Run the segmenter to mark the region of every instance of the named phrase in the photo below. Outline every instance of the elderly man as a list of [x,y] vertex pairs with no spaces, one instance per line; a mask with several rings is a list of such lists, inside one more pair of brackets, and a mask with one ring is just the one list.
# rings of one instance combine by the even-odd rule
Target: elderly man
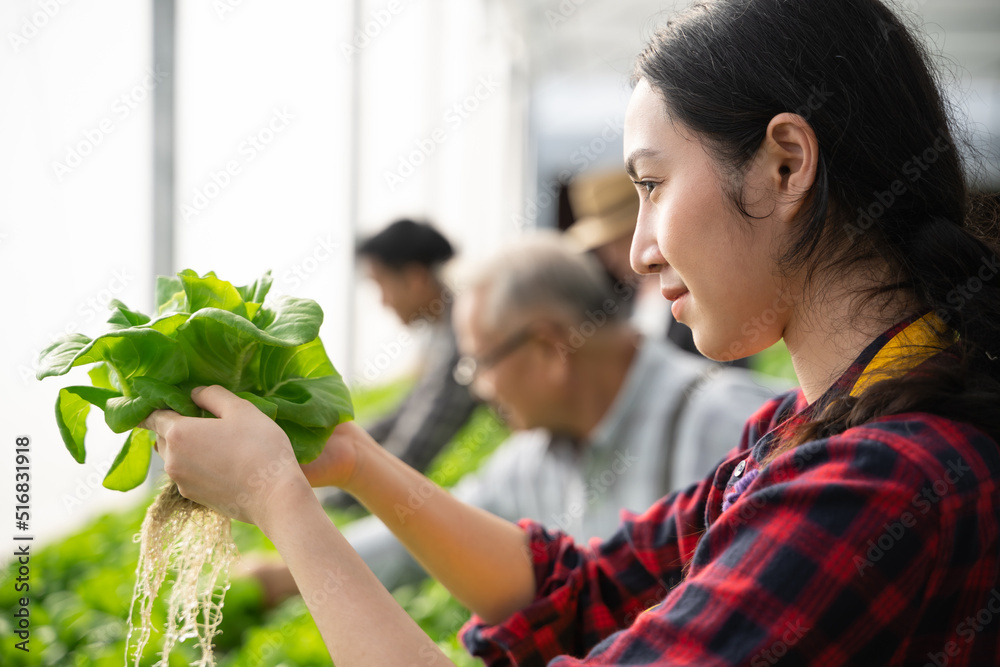
[[[606,537],[616,528],[620,509],[642,511],[668,492],[701,479],[738,442],[744,421],[764,402],[782,388],[742,369],[728,368],[682,351],[662,340],[643,340],[620,311],[613,290],[595,259],[578,253],[559,239],[544,237],[520,243],[478,267],[457,299],[452,317],[462,358],[455,369],[456,379],[493,405],[516,431],[477,472],[463,479],[453,490],[454,495],[507,519],[531,518],[563,530],[576,538]],[[344,533],[388,589],[423,576],[423,572],[377,517],[368,517],[347,526]],[[275,584],[294,590],[289,576]]]

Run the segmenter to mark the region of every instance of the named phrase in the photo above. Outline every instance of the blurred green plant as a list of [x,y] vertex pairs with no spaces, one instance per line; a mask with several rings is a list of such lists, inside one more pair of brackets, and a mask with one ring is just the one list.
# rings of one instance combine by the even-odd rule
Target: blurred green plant
[[[13,667],[42,665],[120,667],[125,661],[126,621],[134,583],[134,575],[139,551],[131,537],[138,532],[148,502],[125,512],[105,515],[92,522],[77,533],[31,554],[30,590],[25,593],[16,593],[13,583],[16,573],[16,563],[5,568],[0,576],[0,664]],[[14,628],[10,621],[22,594],[30,599],[30,652],[24,652],[14,647]],[[184,646],[171,656],[170,666],[188,665],[194,658],[193,648]],[[141,664],[150,666],[156,661],[155,647],[148,646]],[[158,600],[154,610],[154,622],[162,627],[164,619],[163,607]]]
[[[15,592],[16,562],[0,570],[0,665],[7,667],[120,667],[125,661],[126,624],[139,550],[133,541],[153,494],[131,509],[99,517],[74,534],[32,553],[30,591],[31,652],[15,649],[13,614],[23,593]],[[255,580],[234,577],[227,592],[220,634],[216,638],[216,656],[219,667],[296,667],[329,666],[331,662],[322,639],[301,598],[291,598],[274,609],[264,609],[262,592]],[[455,635],[470,614],[439,584],[431,580],[399,588],[392,594],[456,664],[462,667],[482,664],[467,654]],[[477,468],[509,432],[488,409],[480,407],[431,465],[428,475],[442,486],[450,486],[464,474]],[[407,382],[353,395],[357,414],[361,420],[384,411],[406,394]],[[233,537],[242,554],[274,551],[273,546],[256,527],[233,521]],[[171,653],[170,667],[185,667],[197,657],[193,647],[183,643]],[[154,634],[139,664],[150,667],[157,661],[160,642]],[[167,587],[154,605],[154,627],[163,627]],[[332,520],[341,527],[359,516],[359,511],[329,511]]]
[[798,380],[794,370],[789,352],[783,340],[779,340],[778,342],[765,350],[751,357],[749,363],[751,369],[767,375],[788,380],[797,385]]

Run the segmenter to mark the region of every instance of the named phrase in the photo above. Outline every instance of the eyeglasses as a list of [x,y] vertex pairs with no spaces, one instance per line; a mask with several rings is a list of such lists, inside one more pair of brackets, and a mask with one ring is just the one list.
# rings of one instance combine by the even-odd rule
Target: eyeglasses
[[494,366],[526,342],[532,338],[534,334],[533,327],[529,326],[522,329],[500,344],[487,354],[480,357],[464,356],[459,359],[453,371],[453,377],[460,386],[468,386],[472,384],[480,373]]

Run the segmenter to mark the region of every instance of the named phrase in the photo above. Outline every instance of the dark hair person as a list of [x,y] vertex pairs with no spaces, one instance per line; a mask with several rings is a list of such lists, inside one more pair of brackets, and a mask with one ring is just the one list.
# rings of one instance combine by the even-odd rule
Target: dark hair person
[[[642,515],[626,513],[616,535],[584,547],[529,520],[513,525],[463,505],[384,452],[353,423],[339,426],[317,463],[281,472],[266,490],[247,493],[246,477],[290,447],[280,431],[251,406],[216,386],[196,393],[195,400],[221,419],[199,420],[159,411],[151,418],[169,472],[185,495],[218,508],[245,494],[230,515],[257,523],[287,560],[337,665],[451,664],[378,585],[320,509],[307,485],[337,484],[356,496],[388,525],[425,568],[477,614],[462,633],[466,647],[492,665],[838,665],[993,665],[1000,651],[1000,381],[1000,298],[997,255],[981,238],[995,237],[998,221],[970,199],[955,136],[925,54],[902,22],[877,0],[720,0],[699,4],[658,32],[638,61],[624,131],[626,164],[642,199],[630,257],[637,272],[656,275],[677,319],[692,327],[699,350],[716,360],[745,356],[784,339],[802,388],[766,404],[748,421],[739,446],[701,483],[662,499]],[[531,341],[517,355],[555,355],[547,342]]]
[[454,251],[449,241],[439,232],[427,223],[417,222],[410,219],[400,219],[390,224],[384,229],[359,243],[357,250],[358,256],[374,259],[392,270],[400,270],[409,265],[415,264],[429,268],[437,267],[453,257]]

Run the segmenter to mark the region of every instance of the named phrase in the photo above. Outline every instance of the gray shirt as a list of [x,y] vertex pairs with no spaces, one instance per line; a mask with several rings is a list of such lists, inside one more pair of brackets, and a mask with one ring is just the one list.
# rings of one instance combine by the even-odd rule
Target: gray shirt
[[446,309],[437,320],[419,326],[427,329],[427,342],[422,352],[422,369],[414,387],[394,412],[366,428],[369,434],[389,451],[415,469],[423,471],[468,419],[477,403],[466,387],[457,384],[453,377],[453,371],[459,357],[450,319],[450,309]]
[[[529,518],[565,532],[578,541],[609,536],[617,526],[622,508],[641,513],[668,492],[702,480],[739,441],[744,423],[757,408],[787,387],[742,369],[727,368],[679,350],[668,343],[647,339],[641,346],[611,407],[585,441],[575,442],[540,429],[515,433],[502,444],[480,470],[465,477],[451,491],[458,498],[509,520]],[[348,526],[344,534],[388,589],[427,576],[377,517],[366,517]]]
[[[468,420],[478,403],[467,387],[459,385],[453,377],[453,370],[459,359],[456,342],[450,319],[450,308],[446,308],[439,318],[432,322],[422,321],[414,325],[415,333],[426,334],[426,341],[421,351],[421,370],[414,386],[396,409],[390,414],[365,427],[370,436],[387,450],[412,467],[423,472],[446,445]],[[337,489],[330,489],[320,493],[324,504],[330,507],[350,507],[357,504],[353,497]]]

